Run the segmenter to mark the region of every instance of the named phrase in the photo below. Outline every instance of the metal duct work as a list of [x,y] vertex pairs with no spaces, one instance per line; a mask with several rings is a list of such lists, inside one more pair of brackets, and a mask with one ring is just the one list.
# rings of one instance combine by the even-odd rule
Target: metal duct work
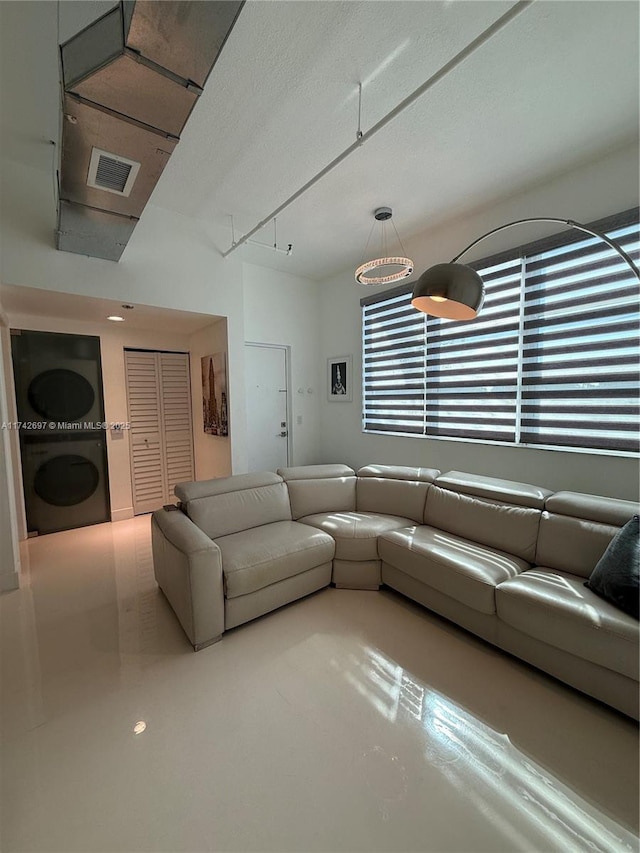
[[64,91],[60,198],[56,246],[61,250],[118,261],[174,148],[242,6],[244,0],[126,0],[61,46],[62,74]]

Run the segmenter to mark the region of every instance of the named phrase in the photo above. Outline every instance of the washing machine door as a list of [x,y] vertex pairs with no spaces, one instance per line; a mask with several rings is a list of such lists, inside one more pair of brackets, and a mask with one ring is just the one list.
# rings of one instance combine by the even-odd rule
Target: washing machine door
[[65,453],[49,459],[39,466],[34,476],[34,491],[42,501],[54,507],[69,507],[82,503],[90,498],[95,492],[99,484],[100,476],[97,466],[88,458],[75,453]]
[[27,527],[30,534],[44,534],[108,521],[110,516],[104,440],[91,434],[77,435],[34,435],[27,438],[23,445],[23,462]]

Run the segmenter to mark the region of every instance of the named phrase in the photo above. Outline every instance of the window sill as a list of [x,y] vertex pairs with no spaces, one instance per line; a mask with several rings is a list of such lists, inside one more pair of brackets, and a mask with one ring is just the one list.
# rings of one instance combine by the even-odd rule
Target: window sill
[[485,439],[478,439],[442,436],[426,436],[413,433],[406,433],[386,431],[364,430],[363,428],[362,433],[371,435],[390,436],[400,438],[429,440],[434,441],[442,441],[471,444],[494,446],[513,449],[525,448],[531,450],[539,450],[561,452],[635,459],[640,459],[640,453],[629,451],[623,451],[549,445],[505,442]]

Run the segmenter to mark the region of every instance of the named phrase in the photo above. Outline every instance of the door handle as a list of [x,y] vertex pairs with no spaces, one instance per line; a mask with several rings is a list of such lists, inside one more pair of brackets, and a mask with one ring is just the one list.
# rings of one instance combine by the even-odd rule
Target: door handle
[[288,432],[286,430],[282,430],[280,433],[276,434],[276,437],[286,437],[288,436]]

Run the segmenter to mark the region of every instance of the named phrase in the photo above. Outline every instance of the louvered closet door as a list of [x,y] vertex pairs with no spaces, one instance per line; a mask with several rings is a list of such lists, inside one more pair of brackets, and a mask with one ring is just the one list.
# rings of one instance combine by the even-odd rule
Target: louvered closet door
[[174,487],[177,483],[194,480],[194,463],[189,365],[188,356],[184,354],[161,353],[159,357],[162,412],[162,422],[164,438],[166,478],[167,486],[167,502],[174,501]]
[[194,479],[191,421],[191,403],[188,354],[175,354],[140,351],[125,351],[130,432],[130,447],[134,514],[140,514],[152,511],[175,500],[172,489],[177,482]]
[[139,352],[125,351],[125,358],[127,381],[127,391],[130,431],[130,446],[134,513],[138,514],[151,511],[163,505],[166,479],[162,441],[161,406],[161,392],[157,364],[157,354],[152,352]]

